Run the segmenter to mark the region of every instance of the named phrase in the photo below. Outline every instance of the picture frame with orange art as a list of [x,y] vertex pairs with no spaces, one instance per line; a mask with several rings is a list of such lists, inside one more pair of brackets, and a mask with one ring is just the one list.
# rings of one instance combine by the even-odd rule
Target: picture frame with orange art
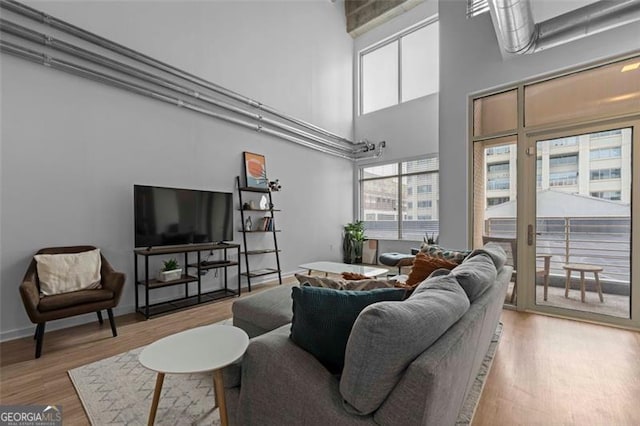
[[265,157],[262,155],[249,152],[244,152],[244,162],[246,187],[268,189],[268,180],[266,174],[266,164]]

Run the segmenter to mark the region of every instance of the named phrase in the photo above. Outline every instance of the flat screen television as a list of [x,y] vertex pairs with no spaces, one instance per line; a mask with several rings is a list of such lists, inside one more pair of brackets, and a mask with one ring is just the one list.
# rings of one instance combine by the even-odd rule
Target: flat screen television
[[232,193],[172,188],[138,185],[134,185],[134,211],[135,233],[135,247],[149,247],[175,245],[212,243],[233,240],[233,206]]

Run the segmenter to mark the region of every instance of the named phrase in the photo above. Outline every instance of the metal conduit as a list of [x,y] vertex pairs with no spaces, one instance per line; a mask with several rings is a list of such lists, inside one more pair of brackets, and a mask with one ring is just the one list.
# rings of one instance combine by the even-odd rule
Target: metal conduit
[[330,145],[337,150],[347,153],[354,153],[354,146],[347,147],[336,142],[324,139],[305,131],[232,105],[226,102],[219,101],[196,91],[140,69],[89,51],[74,45],[16,24],[4,19],[0,19],[0,30],[7,33],[17,36],[32,42],[41,44],[54,49],[139,79],[145,82],[157,85],[233,112],[255,120],[262,121],[268,124],[315,141],[322,144]]
[[502,41],[504,50],[510,53],[523,54],[528,54],[540,51],[623,25],[640,20],[640,0],[599,1],[539,23],[534,23],[529,0],[490,0],[490,6],[495,14],[498,35]]
[[249,129],[279,137],[322,152],[350,160],[354,160],[354,156],[339,152],[287,134],[226,115],[215,112],[175,97],[154,91],[146,87],[114,77],[69,61],[56,58],[0,39],[0,51],[6,53],[59,70],[67,72],[75,75],[122,89],[167,103],[225,121],[242,126]]
[[[259,102],[201,78],[175,67],[155,59],[129,48],[109,40],[18,2],[13,0],[0,0],[0,7],[15,13],[69,34],[96,45],[170,74],[174,76],[188,81],[192,83],[251,106],[295,124],[347,144],[353,145],[355,153],[362,150],[362,143],[356,143],[336,134],[304,121],[283,113]],[[370,149],[366,146],[365,152]],[[324,139],[323,143],[328,142]]]

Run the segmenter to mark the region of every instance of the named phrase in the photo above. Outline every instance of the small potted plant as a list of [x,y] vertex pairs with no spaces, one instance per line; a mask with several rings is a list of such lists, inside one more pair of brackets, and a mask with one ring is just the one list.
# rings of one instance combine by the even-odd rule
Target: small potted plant
[[169,259],[163,262],[163,267],[158,276],[158,281],[165,282],[175,280],[180,278],[183,270],[179,266],[178,261],[174,258]]
[[361,263],[362,261],[363,243],[366,238],[364,234],[364,223],[361,221],[354,221],[356,222],[346,224],[344,227],[343,238],[343,261],[348,264],[357,263]]

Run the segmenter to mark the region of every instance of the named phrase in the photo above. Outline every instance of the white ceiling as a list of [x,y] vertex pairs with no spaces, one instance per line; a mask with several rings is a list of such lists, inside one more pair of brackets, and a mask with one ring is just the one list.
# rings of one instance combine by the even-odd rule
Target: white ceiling
[[531,5],[534,22],[538,23],[565,13],[582,7],[592,3],[596,3],[596,0],[531,0]]

